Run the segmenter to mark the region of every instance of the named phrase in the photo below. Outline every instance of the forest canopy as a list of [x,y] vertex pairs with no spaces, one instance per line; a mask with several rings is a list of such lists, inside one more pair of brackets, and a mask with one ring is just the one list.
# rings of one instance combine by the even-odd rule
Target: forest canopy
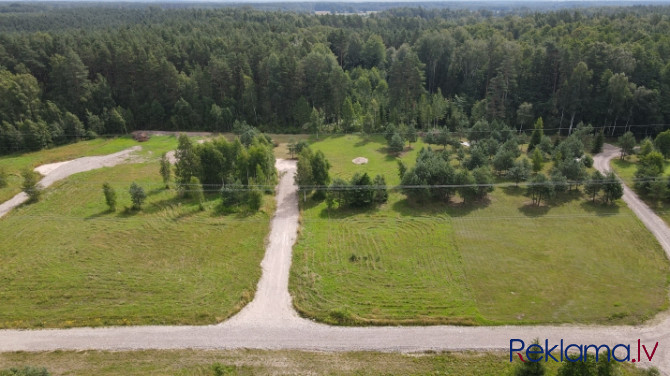
[[424,132],[435,128],[471,132],[486,121],[496,128],[531,132],[535,119],[543,117],[545,134],[570,134],[579,122],[592,124],[594,131],[616,137],[630,130],[639,137],[656,135],[670,119],[670,6],[602,8],[541,12],[508,12],[496,17],[489,12],[441,9],[400,8],[367,15],[319,15],[238,8],[223,9],[103,8],[86,6],[40,11],[46,5],[0,6],[0,153],[39,149],[97,135],[122,134],[138,129],[232,131],[235,121],[245,122],[262,130],[284,133],[349,132],[383,133],[389,124],[406,125]]

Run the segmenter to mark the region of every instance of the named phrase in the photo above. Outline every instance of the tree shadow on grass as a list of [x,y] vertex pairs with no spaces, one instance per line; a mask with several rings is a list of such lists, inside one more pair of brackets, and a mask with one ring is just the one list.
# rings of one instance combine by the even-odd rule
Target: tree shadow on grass
[[453,198],[448,202],[439,202],[433,201],[419,202],[405,198],[405,199],[396,202],[392,205],[392,209],[397,213],[403,216],[441,215],[446,214],[452,217],[462,217],[468,215],[474,211],[488,207],[491,203],[490,198],[486,197],[479,200],[469,202],[461,201],[457,201]]
[[504,186],[506,187],[502,187],[502,190],[506,195],[511,196],[521,196],[525,195],[526,191],[526,189],[520,186]]
[[343,208],[323,208],[319,214],[319,217],[323,219],[344,219],[352,217],[363,214],[367,215],[371,215],[379,211],[379,205],[372,205],[368,207],[358,208],[345,207]]
[[103,217],[117,213],[116,212],[116,210],[113,211],[109,209],[107,209],[97,213],[93,214],[89,216],[85,217],[85,220],[90,220]]
[[542,205],[536,205],[530,202],[518,208],[519,212],[523,214],[528,217],[534,218],[541,217],[545,215],[550,211],[551,207],[549,204],[543,201]]
[[620,204],[618,203],[605,205],[605,204],[596,200],[595,204],[592,200],[581,202],[580,206],[587,212],[594,214],[598,216],[609,216],[616,215],[620,213]]
[[354,145],[354,147],[362,147],[368,144],[372,141],[369,136],[365,136],[361,135],[360,137],[359,135],[359,141],[357,141]]

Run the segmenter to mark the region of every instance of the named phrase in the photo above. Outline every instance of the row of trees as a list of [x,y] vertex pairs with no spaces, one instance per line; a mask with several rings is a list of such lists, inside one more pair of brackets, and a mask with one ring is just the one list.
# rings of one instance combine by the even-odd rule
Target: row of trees
[[[416,9],[392,10],[368,16],[323,16],[242,9],[122,9],[82,8],[42,13],[40,18],[20,7],[7,7],[0,17],[0,74],[0,153],[36,149],[100,134],[117,134],[139,129],[232,131],[236,119],[261,128],[284,132],[363,131],[369,133],[383,133],[388,124],[403,124],[424,132],[435,128],[470,131],[483,119],[521,131],[531,128],[533,118],[544,117],[547,132],[570,134],[580,121],[589,122],[612,136],[630,130],[639,135],[656,133],[661,127],[636,125],[670,123],[670,106],[661,99],[670,96],[670,7],[626,8],[588,12],[566,11],[493,17],[487,13]],[[390,137],[394,147],[413,138],[400,131]],[[53,28],[68,19],[69,28]]]
[[[177,149],[175,155],[174,178],[179,196],[193,198],[203,210],[204,192],[219,192],[224,206],[229,208],[245,203],[252,211],[261,208],[263,192],[271,192],[277,181],[277,175],[272,141],[266,136],[259,133],[254,129],[245,127],[245,135],[254,134],[250,137],[239,137],[231,142],[222,137],[206,142],[194,144],[190,138],[183,134],[179,136]],[[160,172],[165,186],[169,187],[172,176],[172,170],[168,155],[163,154],[160,164]],[[246,146],[241,140],[248,142]]]

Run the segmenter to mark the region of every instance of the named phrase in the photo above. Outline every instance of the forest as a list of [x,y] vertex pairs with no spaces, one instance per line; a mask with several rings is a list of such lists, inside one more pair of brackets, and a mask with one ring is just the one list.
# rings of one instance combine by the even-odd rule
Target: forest
[[167,9],[156,6],[136,7],[67,7],[51,9],[46,5],[0,5],[0,154],[34,150],[101,135],[118,135],[141,129],[230,132],[236,122],[276,133],[384,133],[389,126],[426,132],[437,128],[472,135],[490,132],[532,132],[535,119],[543,118],[545,134],[571,134],[579,123],[590,124],[594,134],[603,130],[606,136],[618,137],[630,130],[637,138],[653,137],[670,123],[670,6],[609,7],[539,12],[509,11],[497,16],[486,10],[397,8],[367,15],[320,15],[241,8],[203,9]]

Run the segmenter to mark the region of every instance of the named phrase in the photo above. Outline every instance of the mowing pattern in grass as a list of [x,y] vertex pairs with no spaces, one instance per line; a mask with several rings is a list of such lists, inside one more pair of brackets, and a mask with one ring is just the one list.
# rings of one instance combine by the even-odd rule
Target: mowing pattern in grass
[[[622,160],[618,158],[612,160],[611,165],[618,176],[625,182],[627,186],[633,189],[635,180],[635,174],[637,170],[637,156],[628,156],[626,160]],[[648,206],[668,224],[670,225],[670,202],[665,201],[655,202],[647,197],[642,197],[642,198]],[[670,162],[665,161],[664,164],[664,168],[663,177],[666,178],[670,175]]]
[[[54,375],[96,375],[100,376],[135,375],[214,375],[213,365],[217,364],[226,371],[225,375],[411,375],[511,376],[519,362],[510,363],[505,353],[482,353],[472,352],[429,354],[395,354],[368,352],[333,353],[285,351],[236,350],[232,351],[203,351],[181,350],[169,351],[101,352],[97,351],[31,353],[21,352],[0,354],[0,370],[27,365],[45,367]],[[640,376],[645,373],[627,363],[621,367],[621,376]],[[556,375],[559,363],[547,362],[547,376]]]
[[[582,194],[571,192],[547,206],[533,207],[521,188],[499,188],[484,202],[467,205],[461,203],[420,205],[411,203],[398,193],[391,194],[389,203],[377,209],[368,211],[328,210],[324,202],[303,204],[301,235],[294,250],[294,264],[291,275],[291,289],[296,307],[304,314],[329,323],[350,324],[421,324],[444,323],[478,324],[583,323],[639,323],[667,307],[668,261],[653,237],[622,202],[610,207],[591,204]],[[348,177],[358,170],[385,174],[393,184],[398,182],[395,160],[384,155],[381,141],[357,142],[348,136],[315,143],[312,148],[323,150],[333,165],[333,176]],[[355,155],[370,158],[370,170],[349,162]],[[401,157],[409,165],[413,165],[415,150]]]
[[[158,163],[154,162],[125,165],[75,175],[49,188],[39,203],[18,208],[0,221],[0,301],[0,327],[57,327],[132,324],[202,324],[220,321],[233,314],[252,298],[260,273],[259,265],[264,253],[264,243],[274,206],[272,196],[266,196],[262,210],[254,215],[237,214],[218,215],[215,208],[219,201],[215,195],[205,204],[208,210],[201,212],[190,200],[176,199],[174,191],[164,191],[158,172]],[[133,180],[146,188],[148,198],[141,212],[124,211],[123,206],[130,206],[128,187]],[[115,213],[108,213],[100,186],[107,180],[116,189],[120,209]]]

